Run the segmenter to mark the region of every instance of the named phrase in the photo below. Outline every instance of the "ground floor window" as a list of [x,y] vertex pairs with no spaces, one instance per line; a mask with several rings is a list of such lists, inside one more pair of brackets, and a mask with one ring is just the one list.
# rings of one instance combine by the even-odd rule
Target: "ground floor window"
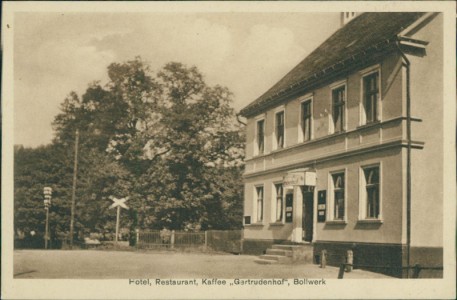
[[263,187],[256,187],[256,195],[257,199],[256,204],[257,202],[257,221],[260,222],[263,220],[263,204],[264,194]]
[[379,184],[380,186],[379,170],[379,166],[372,166],[363,168],[363,175],[364,195],[366,215],[366,219],[378,219],[380,215],[380,191]]
[[283,218],[283,185],[281,184],[277,184],[275,185],[276,195],[276,204],[275,202],[276,208],[276,220],[274,221],[281,222]]
[[331,195],[333,199],[333,220],[344,220],[345,216],[345,172],[339,172],[331,174],[332,188],[332,193]]

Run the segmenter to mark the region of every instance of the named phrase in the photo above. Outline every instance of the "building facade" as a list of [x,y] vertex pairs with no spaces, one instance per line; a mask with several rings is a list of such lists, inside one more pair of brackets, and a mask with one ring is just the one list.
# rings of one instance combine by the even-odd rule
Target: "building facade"
[[322,250],[326,250],[328,263],[335,265],[341,263],[347,250],[353,250],[355,264],[393,266],[386,272],[401,276],[406,275],[400,267],[418,263],[424,265],[442,265],[443,253],[443,79],[443,32],[442,15],[437,13],[363,13],[351,18],[336,32],[262,96],[241,110],[241,114],[247,118],[246,134],[247,138],[246,153],[244,216],[244,251],[248,253],[261,253],[274,243],[307,243],[313,246],[315,263],[319,261]]

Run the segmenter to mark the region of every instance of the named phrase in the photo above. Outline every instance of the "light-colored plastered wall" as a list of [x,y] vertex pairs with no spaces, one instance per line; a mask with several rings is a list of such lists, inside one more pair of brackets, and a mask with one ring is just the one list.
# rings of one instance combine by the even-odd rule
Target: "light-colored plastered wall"
[[[329,136],[329,126],[331,122],[332,104],[332,87],[335,83],[346,82],[347,97],[346,102],[346,115],[345,128],[347,131],[356,129],[360,126],[361,106],[361,83],[362,73],[357,71],[348,76],[335,80],[326,86],[291,100],[277,107],[270,109],[256,117],[248,118],[246,130],[247,132],[246,159],[254,157],[254,150],[256,135],[256,122],[261,117],[265,117],[265,154],[274,151],[274,139],[275,113],[280,109],[285,108],[285,148],[301,143],[299,139],[300,104],[308,95],[312,96],[313,102],[312,106],[313,110],[313,138],[317,139]],[[380,116],[382,122],[396,117],[402,116],[402,110],[401,91],[402,87],[401,60],[399,56],[394,54],[385,59],[380,63],[381,77],[381,89]]]
[[407,56],[411,63],[411,102],[412,116],[423,119],[421,123],[413,122],[412,129],[412,139],[425,142],[424,148],[420,150],[412,150],[412,191],[411,242],[412,246],[419,246],[442,247],[443,243],[443,201],[455,201],[455,199],[443,199],[443,101],[455,101],[455,99],[443,99],[443,37],[442,14],[439,14],[428,24],[411,37],[413,38],[428,41],[425,57]]
[[[401,148],[394,149],[369,153],[364,155],[355,156],[334,162],[330,162],[319,166],[318,170],[317,191],[322,190],[327,190],[327,204],[330,196],[328,176],[330,172],[341,170],[345,170],[346,178],[346,224],[317,223],[316,239],[322,241],[337,241],[360,242],[387,243],[401,243],[402,231],[402,203],[403,181],[401,169]],[[381,201],[382,223],[372,222],[359,222],[360,190],[359,180],[361,175],[361,168],[373,164],[379,164],[381,169]],[[334,212],[328,211],[328,215]],[[364,211],[365,206],[361,207]]]
[[[405,235],[404,221],[405,201],[405,179],[403,170],[404,162],[404,153],[398,148],[389,150],[377,151],[315,166],[317,170],[318,179],[315,198],[318,190],[328,190],[328,172],[340,169],[347,169],[347,225],[334,225],[319,223],[315,226],[314,240],[389,243],[404,243]],[[313,158],[370,146],[393,140],[400,140],[404,134],[405,125],[400,121],[384,125],[382,130],[378,127],[360,128],[361,102],[361,86],[362,72],[358,71],[346,77],[338,79],[326,86],[307,94],[313,97],[313,133],[314,139],[328,138],[331,110],[331,93],[333,84],[345,81],[347,90],[346,113],[346,131],[355,131],[346,135],[336,135],[322,142],[309,144],[309,146],[271,152],[274,132],[274,116],[279,107],[273,108],[254,118],[249,118],[247,128],[247,159],[252,158],[254,153],[256,122],[260,116],[265,118],[265,157],[246,162],[246,172],[253,175],[257,172],[279,167],[284,167],[303,158]],[[292,232],[292,224],[270,226],[272,207],[274,200],[273,182],[280,182],[287,171],[283,169],[282,171],[245,179],[245,216],[254,216],[254,190],[256,185],[264,185],[264,220],[261,226],[246,226],[245,239],[289,239]],[[381,87],[380,120],[384,121],[406,115],[402,100],[404,84],[400,56],[393,53],[379,64],[381,72]],[[372,163],[380,163],[382,167],[382,196],[383,222],[379,224],[358,222],[359,210],[359,185],[360,167]],[[284,104],[285,109],[286,139],[286,148],[300,143],[298,139],[300,104],[305,98],[301,96]]]
[[[402,160],[401,148],[374,152],[317,165],[316,164],[317,178],[317,183],[315,191],[315,202],[317,191],[327,190],[327,204],[329,197],[329,183],[328,178],[329,172],[340,170],[346,170],[346,224],[316,223],[315,228],[314,240],[329,241],[388,243],[401,243],[402,231],[402,205],[403,185],[404,181],[401,170]],[[254,216],[255,198],[255,186],[264,185],[264,219],[261,225],[245,226],[245,239],[290,239],[292,231],[292,224],[284,224],[283,226],[271,225],[272,219],[272,207],[275,203],[275,195],[273,184],[281,181],[286,172],[284,171],[247,179],[245,186],[245,216]],[[358,222],[359,216],[359,179],[361,166],[380,164],[381,168],[381,182],[382,208],[383,218],[382,223],[366,223]],[[314,214],[316,213],[316,204]]]
[[256,186],[263,186],[264,190],[264,214],[263,221],[259,224],[249,225],[245,226],[244,239],[290,239],[292,231],[292,224],[283,222],[283,225],[271,224],[276,223],[274,219],[274,209],[276,202],[274,186],[275,183],[281,183],[283,179],[284,173],[282,172],[272,174],[258,177],[254,179],[247,179],[245,185],[245,192],[244,215],[247,216],[251,216],[251,222],[256,223],[255,203],[256,199],[255,194],[255,190]]

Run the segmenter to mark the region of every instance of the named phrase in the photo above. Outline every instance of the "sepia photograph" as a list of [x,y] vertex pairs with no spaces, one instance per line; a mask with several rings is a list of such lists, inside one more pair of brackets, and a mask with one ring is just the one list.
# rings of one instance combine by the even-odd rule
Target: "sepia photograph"
[[2,274],[2,299],[243,299],[426,298],[455,299],[455,184],[456,180],[455,3],[446,1],[424,2],[263,2],[23,2],[7,1],[2,4]]

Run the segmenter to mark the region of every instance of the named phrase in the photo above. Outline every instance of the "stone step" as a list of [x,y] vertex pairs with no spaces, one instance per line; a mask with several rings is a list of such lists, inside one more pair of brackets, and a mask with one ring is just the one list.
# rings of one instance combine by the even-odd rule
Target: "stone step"
[[313,247],[311,244],[307,245],[308,244],[302,245],[288,245],[278,244],[274,244],[273,246],[272,244],[272,249],[284,250],[293,251],[298,251],[296,250],[305,251],[313,251]]
[[279,249],[267,249],[266,252],[266,254],[276,255],[280,255],[290,257],[292,256],[292,252],[291,250]]
[[274,260],[279,261],[280,258],[285,256],[277,255],[263,254],[265,255],[261,255],[260,258],[270,260]]
[[265,254],[259,257],[260,259],[269,260],[278,261],[276,262],[283,263],[289,262],[292,260],[291,257],[289,257],[282,255],[277,255]]

